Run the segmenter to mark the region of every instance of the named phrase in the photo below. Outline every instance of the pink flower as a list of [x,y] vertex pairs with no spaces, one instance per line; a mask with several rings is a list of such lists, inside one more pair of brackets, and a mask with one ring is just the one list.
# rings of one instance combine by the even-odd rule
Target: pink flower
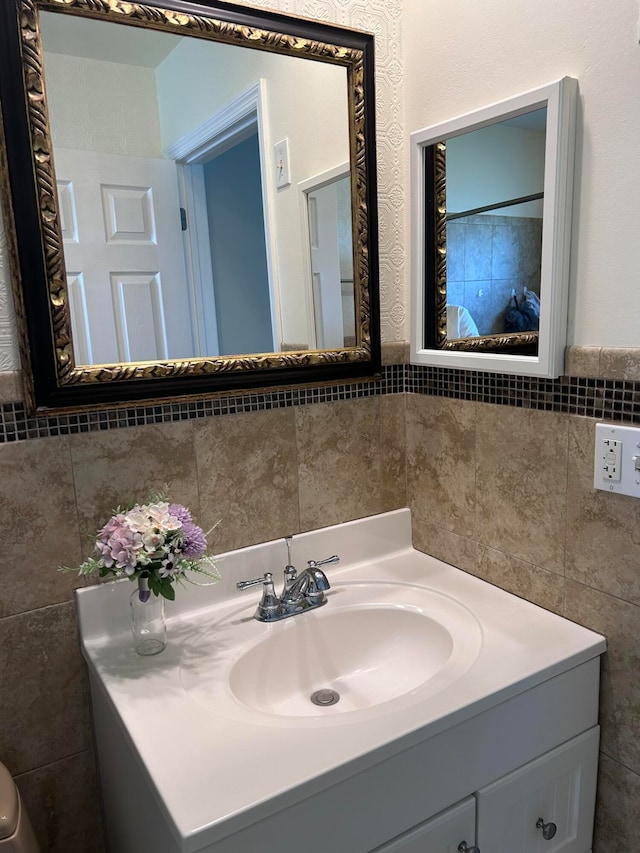
[[127,526],[126,515],[119,513],[110,518],[98,534],[99,539],[104,542],[108,541],[109,537],[118,532],[126,528]]
[[165,539],[164,535],[153,530],[152,530],[144,534],[141,534],[143,543],[147,551],[154,552],[164,545]]
[[100,557],[102,564],[107,568],[114,567],[118,570],[122,570],[129,575],[134,573],[136,566],[139,552],[143,546],[141,534],[130,529],[125,516],[120,513],[111,518],[98,534],[95,548]]

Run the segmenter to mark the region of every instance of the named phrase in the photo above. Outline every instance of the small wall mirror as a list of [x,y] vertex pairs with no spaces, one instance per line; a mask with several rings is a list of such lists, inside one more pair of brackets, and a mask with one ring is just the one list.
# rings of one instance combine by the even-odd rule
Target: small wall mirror
[[577,82],[569,77],[558,82],[412,134],[412,235],[413,243],[411,359],[413,363],[541,376],[559,376],[564,365]]
[[223,2],[171,2],[170,8],[113,0],[8,0],[0,9],[0,91],[4,129],[4,213],[10,229],[18,317],[24,321],[22,355],[32,409],[49,410],[266,385],[344,378],[375,373],[380,366],[373,79],[373,35]]

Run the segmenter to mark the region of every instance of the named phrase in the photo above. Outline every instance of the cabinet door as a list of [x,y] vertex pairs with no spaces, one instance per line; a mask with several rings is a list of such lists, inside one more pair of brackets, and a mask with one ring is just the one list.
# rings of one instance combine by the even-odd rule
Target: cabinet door
[[[484,853],[498,853],[504,851],[517,853],[588,853],[592,843],[599,737],[599,726],[592,729],[542,756],[478,792],[477,796],[478,816],[478,845]],[[548,825],[545,838],[543,828],[538,823]]]
[[406,832],[380,847],[371,853],[457,853],[459,845],[464,841],[469,847],[473,846],[475,835],[475,797],[469,797],[456,805],[436,815],[432,818]]

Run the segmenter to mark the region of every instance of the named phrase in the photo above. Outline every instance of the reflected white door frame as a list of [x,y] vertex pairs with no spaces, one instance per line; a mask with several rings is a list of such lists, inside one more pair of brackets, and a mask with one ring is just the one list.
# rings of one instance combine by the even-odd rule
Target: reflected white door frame
[[261,77],[257,83],[206,121],[166,149],[164,155],[178,162],[180,203],[185,209],[190,228],[183,233],[191,299],[197,319],[196,332],[202,355],[212,355],[220,353],[218,340],[204,180],[201,164],[230,148],[257,132],[259,148],[268,278],[271,314],[271,329],[274,351],[278,351],[282,340],[279,285],[275,260],[274,197],[273,179],[269,168],[271,147],[266,110],[266,80]]

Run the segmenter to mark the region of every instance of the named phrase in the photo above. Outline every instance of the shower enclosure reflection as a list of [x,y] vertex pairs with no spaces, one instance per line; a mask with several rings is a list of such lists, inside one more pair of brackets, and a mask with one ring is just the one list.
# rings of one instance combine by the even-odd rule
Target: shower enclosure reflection
[[515,332],[537,331],[539,324],[544,178],[544,157],[546,137],[546,109],[541,109],[446,140],[446,269],[447,337],[451,339]]

